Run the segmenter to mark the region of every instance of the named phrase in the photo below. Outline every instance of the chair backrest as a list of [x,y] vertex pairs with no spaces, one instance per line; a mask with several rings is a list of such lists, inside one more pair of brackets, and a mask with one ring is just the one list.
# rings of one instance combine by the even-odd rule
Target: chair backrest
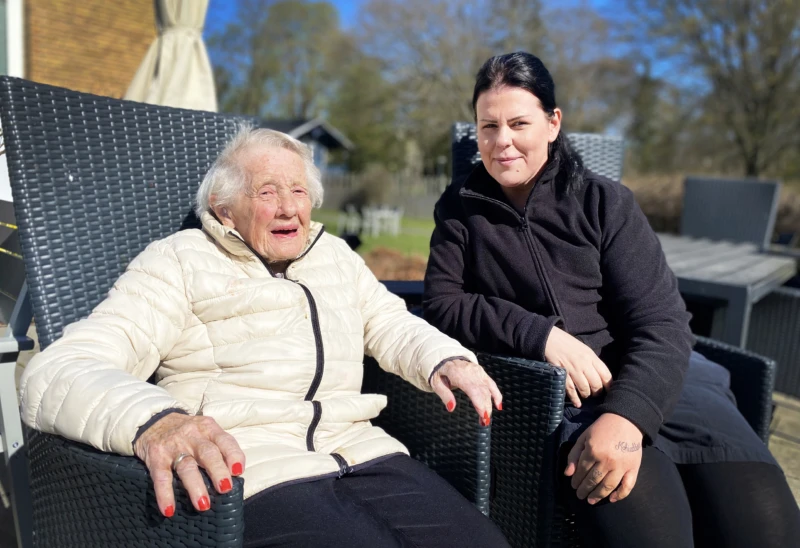
[[769,246],[775,224],[781,184],[776,181],[760,181],[752,179],[726,179],[687,177],[685,181],[681,230],[682,235],[728,241],[754,243],[763,249]]
[[167,108],[91,95],[8,77],[0,77],[0,117],[4,129],[9,173],[20,242],[39,341],[43,348],[60,336],[64,326],[87,315],[99,303],[132,258],[151,242],[198,222],[191,212],[199,183],[235,126],[233,118],[213,113]]
[[[567,136],[572,146],[580,155],[586,168],[596,173],[617,181],[622,177],[624,154],[624,141],[622,137],[587,133],[569,133]],[[481,159],[478,150],[475,124],[468,122],[458,122],[452,125],[452,164],[453,182],[457,183],[467,177],[474,167]]]

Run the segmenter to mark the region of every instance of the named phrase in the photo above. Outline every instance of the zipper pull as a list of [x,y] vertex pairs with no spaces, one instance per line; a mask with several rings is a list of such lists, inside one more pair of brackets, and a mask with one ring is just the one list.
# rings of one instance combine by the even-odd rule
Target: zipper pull
[[527,231],[528,229],[527,219],[524,217],[520,217],[520,225],[518,228],[519,232]]

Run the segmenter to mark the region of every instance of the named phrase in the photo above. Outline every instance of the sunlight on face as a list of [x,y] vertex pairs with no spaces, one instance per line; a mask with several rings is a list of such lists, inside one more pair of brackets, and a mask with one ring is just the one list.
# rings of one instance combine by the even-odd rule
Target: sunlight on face
[[305,166],[302,158],[291,150],[281,148],[251,149],[241,152],[242,165],[250,173],[251,185],[232,207],[226,209],[228,214],[218,215],[225,225],[236,229],[245,241],[262,257],[271,262],[284,261],[296,258],[304,249],[309,233],[311,205],[307,184]]
[[561,111],[556,108],[553,116],[548,116],[544,111],[538,98],[522,88],[504,86],[486,91],[479,96],[476,104],[478,145],[483,163],[489,173],[503,188],[504,192],[514,204],[524,203],[535,181],[535,177],[548,161],[548,145],[555,140],[560,129]]

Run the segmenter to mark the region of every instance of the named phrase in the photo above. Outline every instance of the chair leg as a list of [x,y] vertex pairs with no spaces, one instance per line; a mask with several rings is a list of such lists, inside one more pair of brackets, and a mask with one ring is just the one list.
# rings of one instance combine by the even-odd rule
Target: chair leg
[[0,340],[0,432],[3,454],[10,478],[10,492],[18,546],[24,548],[33,547],[33,527],[32,504],[27,461],[16,390],[15,375],[16,363],[20,350],[20,342],[31,322],[31,311],[27,291],[27,285],[23,285],[11,318],[7,332]]
[[[16,357],[19,353],[7,353],[3,352],[3,361],[0,365],[0,433],[3,443],[3,453],[10,479],[10,491],[17,538],[19,547],[27,547],[32,546],[32,510],[27,462],[25,456],[23,435],[17,402],[14,377],[16,365]],[[0,343],[0,348],[4,348],[5,344]],[[9,360],[9,356],[13,356],[14,360]]]

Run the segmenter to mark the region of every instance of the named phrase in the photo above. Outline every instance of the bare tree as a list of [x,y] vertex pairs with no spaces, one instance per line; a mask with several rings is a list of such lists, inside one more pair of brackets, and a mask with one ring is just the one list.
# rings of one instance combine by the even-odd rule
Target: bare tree
[[547,22],[544,47],[541,56],[553,75],[555,81],[559,105],[564,112],[565,126],[569,131],[602,132],[612,130],[621,131],[624,119],[629,116],[635,73],[632,62],[615,50],[615,36],[608,21],[602,17],[588,5],[576,7],[550,9],[546,15]]
[[800,104],[797,99],[800,88],[800,0],[628,0],[632,20],[640,21],[647,36],[656,45],[652,52],[654,62],[672,63],[673,83],[698,96],[701,103],[699,119],[713,127],[720,150],[732,149],[736,152],[727,156],[741,163],[742,171],[749,176],[757,176],[767,171],[779,169],[789,154],[796,157],[800,143]]
[[449,128],[453,121],[473,119],[471,100],[476,72],[486,59],[496,54],[525,50],[541,57],[557,81],[559,103],[566,113],[569,130],[602,131],[617,122],[627,105],[619,93],[628,88],[633,72],[629,63],[615,56],[607,23],[586,4],[578,8],[544,9],[538,1],[510,0],[370,0],[365,4],[362,16],[360,40],[365,49],[385,61],[406,109],[404,119],[408,131],[420,144],[428,157],[447,153]]

